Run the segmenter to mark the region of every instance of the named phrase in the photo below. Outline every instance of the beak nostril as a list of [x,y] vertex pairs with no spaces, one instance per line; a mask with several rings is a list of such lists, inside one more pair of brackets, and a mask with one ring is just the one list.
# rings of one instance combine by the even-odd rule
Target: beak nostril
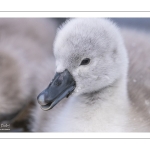
[[61,85],[62,81],[58,80],[57,79],[54,83],[54,85],[58,86]]

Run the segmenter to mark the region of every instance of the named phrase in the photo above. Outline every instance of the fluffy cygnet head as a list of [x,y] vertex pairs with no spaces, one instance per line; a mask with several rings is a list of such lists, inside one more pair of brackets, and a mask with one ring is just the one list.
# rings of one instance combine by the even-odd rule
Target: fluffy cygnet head
[[[117,27],[110,21],[106,19],[98,19],[72,19],[66,22],[59,30],[56,37],[54,45],[54,53],[56,60],[56,72],[59,73],[64,72],[66,69],[69,73],[69,76],[72,76],[75,82],[75,88],[73,93],[77,95],[81,95],[87,93],[92,93],[100,90],[110,85],[119,79],[123,78],[126,79],[127,69],[128,63],[126,51],[121,37]],[[38,102],[41,104],[43,102]],[[43,92],[41,96],[42,98]]]
[[54,52],[56,60],[56,68],[57,66],[56,72],[61,72],[67,69],[73,76],[76,82],[76,87],[75,91],[78,91],[79,94],[93,92],[105,87],[109,85],[116,80],[126,74],[127,66],[127,60],[126,55],[122,41],[118,30],[115,25],[111,22],[105,19],[73,19],[65,24],[60,30],[57,35],[55,42],[54,48]]

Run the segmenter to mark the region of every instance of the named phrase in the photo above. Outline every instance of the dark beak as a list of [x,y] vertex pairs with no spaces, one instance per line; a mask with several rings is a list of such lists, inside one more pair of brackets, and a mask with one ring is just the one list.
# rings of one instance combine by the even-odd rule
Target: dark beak
[[69,71],[66,68],[66,70],[60,73],[56,73],[54,78],[47,88],[42,92],[38,95],[37,100],[38,98],[38,103],[40,104],[42,109],[44,110],[48,110],[51,109],[59,102],[64,98],[67,97],[72,93],[76,86],[75,81]]

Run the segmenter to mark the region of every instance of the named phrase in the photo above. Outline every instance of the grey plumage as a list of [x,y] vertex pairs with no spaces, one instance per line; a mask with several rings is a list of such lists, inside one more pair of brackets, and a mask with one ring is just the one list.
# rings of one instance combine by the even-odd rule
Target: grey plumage
[[[71,73],[76,81],[77,85],[76,89],[69,99],[65,99],[58,104],[53,109],[48,112],[42,112],[38,106],[37,109],[37,115],[35,123],[33,131],[39,131],[64,132],[68,131],[75,132],[124,132],[128,131],[137,132],[141,132],[150,131],[149,111],[149,87],[150,83],[149,76],[149,40],[149,35],[132,31],[128,29],[120,29],[120,31],[118,29],[113,23],[108,20],[102,19],[74,19],[63,25],[58,34],[54,46],[54,52],[56,59],[56,71],[61,72],[67,68]],[[91,62],[90,67],[86,66],[79,67],[81,59],[91,57]],[[128,60],[127,61],[126,49],[128,50],[129,60],[129,76],[127,76]],[[143,74],[143,80],[139,80]],[[135,45],[134,46],[134,41],[139,44]],[[122,32],[122,37],[121,39],[120,32]],[[141,69],[142,74],[138,73]],[[127,82],[128,84],[128,93],[127,90]],[[135,86],[136,82],[138,86]],[[129,91],[129,97],[127,96]],[[143,98],[145,102],[143,104]]]

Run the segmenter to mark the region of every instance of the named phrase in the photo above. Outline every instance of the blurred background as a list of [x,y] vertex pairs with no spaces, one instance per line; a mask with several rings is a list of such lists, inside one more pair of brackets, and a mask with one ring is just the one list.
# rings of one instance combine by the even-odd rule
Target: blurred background
[[[31,125],[34,121],[34,115],[32,115],[32,111],[36,106],[37,103],[36,98],[39,93],[45,88],[46,88],[52,78],[55,71],[55,61],[53,55],[53,44],[56,33],[59,26],[69,18],[48,18],[42,19],[38,18],[34,19],[10,19],[0,19],[0,132],[31,132]],[[148,33],[150,32],[150,18],[108,18],[115,22],[120,28],[127,28]]]
[[[118,25],[118,26],[123,27],[128,27],[138,29],[145,31],[146,31],[150,32],[150,18],[108,18],[110,19]],[[66,20],[70,18],[54,18],[54,20],[55,20],[60,24],[61,24]]]

